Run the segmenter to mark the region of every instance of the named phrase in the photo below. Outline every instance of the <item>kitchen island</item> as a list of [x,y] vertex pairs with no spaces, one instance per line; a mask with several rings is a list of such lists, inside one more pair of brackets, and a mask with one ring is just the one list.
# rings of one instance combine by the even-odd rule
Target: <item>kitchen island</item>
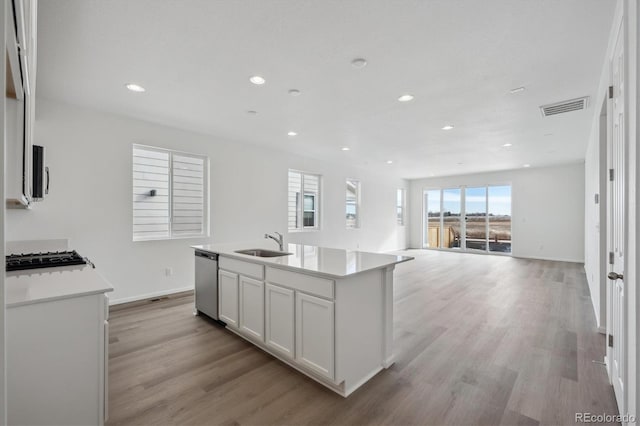
[[[393,364],[393,271],[396,264],[412,260],[411,257],[289,244],[284,252],[265,252],[247,244],[192,245],[195,250],[218,255],[218,292],[219,318],[230,330],[303,373],[345,397],[361,386],[383,369]],[[254,249],[255,255],[238,253],[238,251],[250,252]]]

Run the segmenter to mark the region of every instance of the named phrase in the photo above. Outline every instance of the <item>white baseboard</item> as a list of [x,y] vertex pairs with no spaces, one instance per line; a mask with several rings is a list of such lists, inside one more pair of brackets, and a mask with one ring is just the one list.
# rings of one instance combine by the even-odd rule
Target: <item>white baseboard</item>
[[194,286],[186,286],[188,287],[177,288],[139,295],[125,298],[117,299],[110,299],[109,305],[115,305],[137,301],[157,297],[164,296],[176,293],[192,290],[194,289]]
[[534,256],[518,255],[512,254],[512,257],[516,258],[529,259],[536,260],[555,261],[562,262],[577,263],[584,264],[584,259],[574,259],[558,258],[554,258],[538,256]]

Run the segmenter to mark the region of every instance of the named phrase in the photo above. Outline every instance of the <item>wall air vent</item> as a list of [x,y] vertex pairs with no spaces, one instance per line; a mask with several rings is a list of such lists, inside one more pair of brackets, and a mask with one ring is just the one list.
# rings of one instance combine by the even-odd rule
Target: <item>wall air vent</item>
[[585,97],[579,98],[555,103],[541,106],[540,107],[541,112],[544,117],[565,113],[573,111],[582,110],[587,108],[589,104],[589,97],[587,96]]

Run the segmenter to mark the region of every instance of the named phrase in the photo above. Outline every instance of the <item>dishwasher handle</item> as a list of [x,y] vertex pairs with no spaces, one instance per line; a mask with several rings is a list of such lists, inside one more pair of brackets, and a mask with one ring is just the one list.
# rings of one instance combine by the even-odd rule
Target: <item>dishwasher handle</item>
[[211,253],[200,251],[195,251],[195,256],[198,257],[208,258],[208,259],[217,261],[218,259],[218,254],[216,253]]

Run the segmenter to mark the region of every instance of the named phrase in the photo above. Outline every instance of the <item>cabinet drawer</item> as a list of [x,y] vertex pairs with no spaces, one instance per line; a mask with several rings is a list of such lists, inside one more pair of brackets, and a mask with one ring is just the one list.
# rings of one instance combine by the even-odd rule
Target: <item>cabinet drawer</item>
[[307,293],[330,299],[334,299],[334,281],[331,280],[275,268],[266,267],[266,281],[284,286]]
[[238,273],[247,276],[262,280],[264,279],[264,266],[257,264],[235,259],[220,256],[219,261],[219,268]]

